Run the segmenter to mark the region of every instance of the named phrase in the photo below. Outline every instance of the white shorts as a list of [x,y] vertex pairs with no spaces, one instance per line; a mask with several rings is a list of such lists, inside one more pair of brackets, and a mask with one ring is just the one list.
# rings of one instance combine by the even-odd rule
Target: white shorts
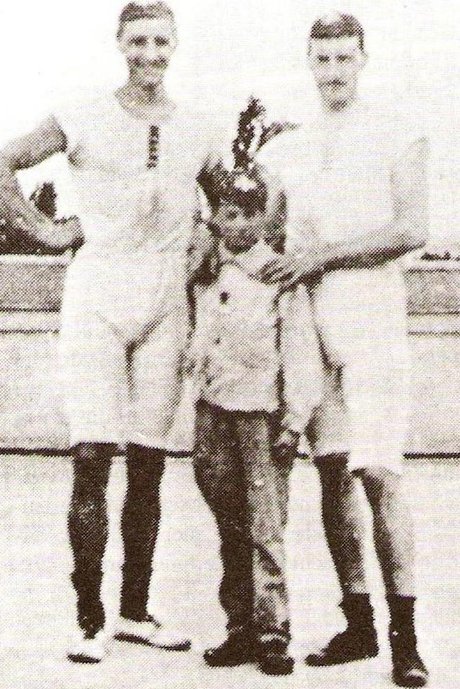
[[344,271],[328,274],[313,295],[315,315],[326,359],[330,367],[326,373],[323,402],[315,412],[310,425],[309,434],[313,454],[318,457],[338,453],[348,453],[350,470],[368,467],[382,466],[400,474],[408,421],[410,365],[407,331],[405,292],[402,275],[383,268],[374,270]]
[[133,443],[171,451],[179,450],[170,434],[181,392],[180,359],[182,355],[187,333],[187,309],[184,274],[181,256],[161,254],[145,257],[122,256],[103,258],[82,254],[77,256],[67,272],[62,311],[62,324],[60,338],[60,357],[65,404],[70,430],[71,445],[83,442]]

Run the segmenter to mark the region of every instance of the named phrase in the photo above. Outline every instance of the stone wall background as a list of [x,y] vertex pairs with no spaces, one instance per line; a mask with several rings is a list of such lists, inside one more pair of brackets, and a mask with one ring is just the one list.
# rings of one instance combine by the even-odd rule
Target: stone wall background
[[[62,391],[57,362],[57,344],[59,325],[59,308],[67,259],[51,257],[9,257],[0,258],[0,449],[47,450],[66,450],[69,446],[62,401]],[[460,454],[460,262],[432,263],[417,262],[405,270],[408,293],[410,343],[413,357],[412,404],[410,431],[406,450],[410,454]]]

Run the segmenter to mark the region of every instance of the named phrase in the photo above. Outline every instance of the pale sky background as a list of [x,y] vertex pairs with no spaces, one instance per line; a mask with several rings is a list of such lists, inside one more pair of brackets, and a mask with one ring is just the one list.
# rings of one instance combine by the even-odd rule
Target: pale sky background
[[[324,0],[171,0],[170,5],[176,11],[180,36],[180,45],[169,76],[171,94],[203,110],[231,112],[238,113],[251,92],[261,97],[273,117],[300,117],[306,106],[311,108],[315,101],[314,88],[305,64],[305,37],[312,20],[321,13],[335,9],[353,12],[364,24],[370,60],[363,79],[362,91],[384,104],[396,101],[424,126],[432,142],[431,169],[432,243],[447,238],[460,241],[460,135],[459,128],[460,96],[460,52],[458,34],[460,7],[452,0],[346,0],[342,3]],[[0,53],[3,93],[0,115],[0,144],[30,129],[58,105],[96,90],[118,87],[125,78],[124,63],[117,50],[115,39],[117,16],[124,3],[120,0],[81,0],[71,3],[55,0],[42,0],[38,2],[0,3],[1,30]],[[58,186],[61,213],[72,213],[65,159],[59,156],[21,177],[28,193],[38,181],[54,179]]]

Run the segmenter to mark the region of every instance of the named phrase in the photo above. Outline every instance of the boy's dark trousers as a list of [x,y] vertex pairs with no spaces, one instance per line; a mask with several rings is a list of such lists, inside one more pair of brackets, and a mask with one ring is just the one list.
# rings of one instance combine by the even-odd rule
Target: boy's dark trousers
[[274,416],[262,411],[249,412],[231,411],[200,401],[197,408],[194,466],[196,478],[203,495],[215,517],[221,542],[221,555],[224,572],[220,588],[220,601],[228,620],[228,633],[243,632],[256,642],[278,639],[289,643],[290,637],[287,588],[285,574],[284,533],[288,515],[289,474],[293,463],[293,457],[277,459],[273,450],[275,434],[277,430]]

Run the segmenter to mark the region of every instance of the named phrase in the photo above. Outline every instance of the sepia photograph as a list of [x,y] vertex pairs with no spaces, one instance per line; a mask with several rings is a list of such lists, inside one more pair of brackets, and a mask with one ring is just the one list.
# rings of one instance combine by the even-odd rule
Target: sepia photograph
[[85,0],[72,4],[43,0],[1,6],[0,216],[0,689],[382,689],[393,686],[456,689],[460,684],[460,515],[460,128],[459,9],[446,0],[383,0],[194,0]]

